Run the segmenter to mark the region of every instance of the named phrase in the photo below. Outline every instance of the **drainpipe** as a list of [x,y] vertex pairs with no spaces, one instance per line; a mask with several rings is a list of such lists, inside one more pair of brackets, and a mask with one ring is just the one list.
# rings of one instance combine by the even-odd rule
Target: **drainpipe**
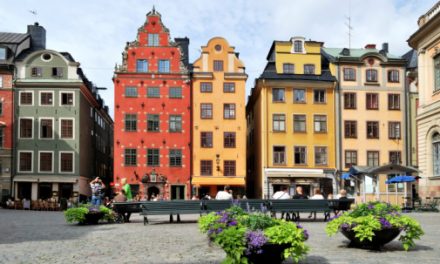
[[[339,148],[337,152],[337,170],[341,173],[343,168],[342,165],[342,160],[341,156],[342,150],[342,113],[341,108],[340,83],[340,69],[339,62],[336,66],[337,74],[336,93],[336,97],[337,101],[336,108],[337,113],[336,115],[338,119],[337,126],[338,126],[337,141],[338,148]],[[337,180],[336,188],[336,193],[338,193],[341,182]]]
[[411,128],[410,117],[412,108],[410,104],[411,104],[409,97],[409,82],[407,76],[408,73],[405,67],[405,76],[404,93],[404,97],[405,103],[403,107],[405,109],[402,109],[405,114],[405,118],[404,122],[405,122],[404,128],[405,126],[405,133],[401,133],[405,136],[405,149],[406,155],[405,159],[406,163],[405,165],[412,165],[411,158],[410,160],[411,154],[411,144],[410,144],[412,136],[411,133],[412,133]]

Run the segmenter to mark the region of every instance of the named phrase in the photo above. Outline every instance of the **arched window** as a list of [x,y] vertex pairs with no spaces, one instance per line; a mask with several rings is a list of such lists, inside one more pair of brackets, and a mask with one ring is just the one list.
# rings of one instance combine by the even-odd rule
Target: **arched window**
[[435,132],[432,138],[432,148],[433,168],[433,176],[440,176],[440,134]]

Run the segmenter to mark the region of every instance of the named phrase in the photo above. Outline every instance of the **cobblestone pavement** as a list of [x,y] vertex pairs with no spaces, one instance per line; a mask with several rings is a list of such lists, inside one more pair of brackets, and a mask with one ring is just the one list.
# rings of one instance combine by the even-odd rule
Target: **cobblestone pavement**
[[[62,212],[48,212],[9,210],[0,209],[0,263],[167,263],[220,263],[225,256],[224,252],[214,245],[208,245],[206,237],[199,233],[196,222],[198,215],[182,215],[183,223],[168,224],[166,216],[156,216],[150,217],[150,225],[144,226],[141,217],[133,214],[131,223],[123,224],[104,224],[93,226],[81,226],[65,223]],[[379,252],[351,248],[347,248],[348,241],[339,234],[329,238],[325,233],[325,223],[321,221],[311,222],[303,222],[302,225],[309,230],[310,238],[307,243],[311,249],[306,259],[299,263],[439,263],[440,255],[440,213],[413,213],[409,214],[420,221],[426,233],[411,251],[405,252],[398,241],[394,241],[387,245]],[[284,263],[292,263],[288,260]]]

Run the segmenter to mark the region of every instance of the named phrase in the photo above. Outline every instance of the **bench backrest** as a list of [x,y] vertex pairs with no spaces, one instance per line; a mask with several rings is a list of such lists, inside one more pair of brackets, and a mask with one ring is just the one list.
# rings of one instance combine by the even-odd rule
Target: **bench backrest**
[[207,212],[211,212],[222,211],[226,209],[231,207],[233,204],[232,205],[232,200],[203,200],[203,209]]
[[140,205],[146,202],[115,202],[111,205],[113,205],[113,210],[117,212],[122,212],[135,213],[143,211],[142,210]]
[[276,200],[272,199],[270,200],[269,201],[271,210],[274,211],[315,211],[330,211],[328,200],[320,200],[298,199],[294,199]]
[[173,200],[169,201],[154,201],[146,202],[142,203],[141,208],[146,211],[149,212],[183,212],[185,211],[198,212],[202,211],[202,205],[201,201],[195,200]]
[[331,209],[341,211],[346,211],[350,209],[352,204],[354,203],[354,199],[333,199],[331,200],[327,200],[329,201],[329,205]]

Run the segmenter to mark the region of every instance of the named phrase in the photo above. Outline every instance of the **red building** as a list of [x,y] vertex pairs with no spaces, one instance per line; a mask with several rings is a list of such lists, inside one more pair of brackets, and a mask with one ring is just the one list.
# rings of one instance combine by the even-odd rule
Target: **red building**
[[191,119],[190,108],[191,104],[190,79],[188,68],[188,38],[177,38],[171,41],[169,30],[163,25],[160,14],[154,9],[147,14],[146,22],[138,30],[137,40],[127,43],[123,55],[122,65],[116,67],[113,80],[115,87],[115,119],[114,142],[114,180],[118,189],[121,178],[127,178],[128,183],[132,185],[132,191],[145,195],[150,199],[153,195],[169,199],[189,199],[190,195]]

